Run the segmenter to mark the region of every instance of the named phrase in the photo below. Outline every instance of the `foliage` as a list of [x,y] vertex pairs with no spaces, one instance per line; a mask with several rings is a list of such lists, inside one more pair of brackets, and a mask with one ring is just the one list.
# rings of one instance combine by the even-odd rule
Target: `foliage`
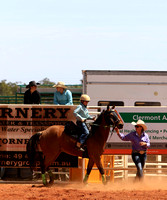
[[50,81],[48,78],[44,78],[44,79],[38,82],[39,83],[41,84],[39,85],[45,85],[46,88],[47,84],[49,86],[51,86],[55,85],[55,82]]
[[10,82],[6,83],[6,80],[2,80],[0,83],[0,95],[3,96],[15,95],[17,91],[18,88],[17,83],[12,83]]

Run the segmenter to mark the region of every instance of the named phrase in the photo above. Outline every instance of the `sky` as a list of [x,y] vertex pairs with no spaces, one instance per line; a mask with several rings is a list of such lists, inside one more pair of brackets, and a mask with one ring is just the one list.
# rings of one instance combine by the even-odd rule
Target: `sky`
[[167,71],[167,0],[27,0],[0,0],[0,7],[0,80],[5,80],[9,82],[27,83],[32,80],[40,81],[46,78],[53,82],[63,81],[67,84],[80,84],[82,79],[82,70],[136,70],[159,71]]

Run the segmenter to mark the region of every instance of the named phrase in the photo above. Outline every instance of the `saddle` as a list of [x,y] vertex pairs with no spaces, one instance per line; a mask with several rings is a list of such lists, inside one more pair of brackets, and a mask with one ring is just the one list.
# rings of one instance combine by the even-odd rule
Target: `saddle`
[[[66,122],[64,130],[65,133],[70,136],[77,140],[78,140],[82,132],[80,128],[72,121],[67,121],[69,122]],[[87,150],[87,147],[85,143],[83,148],[86,150],[83,152],[83,156],[81,157],[85,158],[89,158]]]
[[81,129],[72,121],[67,121],[69,122],[66,122],[64,130],[65,133],[70,136],[76,139],[78,139],[80,137],[81,133]]

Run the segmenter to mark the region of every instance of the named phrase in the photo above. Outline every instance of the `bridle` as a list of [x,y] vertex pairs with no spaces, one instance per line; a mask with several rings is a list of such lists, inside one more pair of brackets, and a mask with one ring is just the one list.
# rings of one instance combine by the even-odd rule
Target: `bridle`
[[[114,109],[111,109],[107,108],[107,110],[103,111],[101,114],[101,116],[99,116],[100,118],[94,122],[89,125],[91,126],[95,126],[93,127],[102,126],[105,128],[111,128],[112,126],[112,130],[110,136],[110,138],[113,134],[115,127],[117,127],[117,124],[118,126],[120,121],[121,121],[118,116]],[[100,124],[99,122],[102,122],[100,121],[104,119],[101,118],[104,118],[105,123],[106,121],[105,125]]]
[[[117,115],[115,111],[113,110],[111,110],[110,112],[110,116],[112,113],[113,118],[110,118],[110,120],[112,123],[112,129],[109,139],[110,139],[113,134],[115,127],[116,129],[117,124],[119,124],[120,120]],[[116,120],[113,119],[115,118]],[[114,115],[115,113],[115,116]]]

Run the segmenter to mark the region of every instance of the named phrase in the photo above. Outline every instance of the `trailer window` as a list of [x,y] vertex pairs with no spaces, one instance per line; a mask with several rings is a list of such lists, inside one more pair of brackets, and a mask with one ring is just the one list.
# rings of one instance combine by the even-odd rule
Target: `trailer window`
[[161,106],[161,103],[159,102],[145,102],[137,101],[139,102],[135,102],[135,106]]
[[98,101],[98,106],[108,106],[106,105],[114,106],[112,105],[119,106],[124,106],[124,102],[120,101]]

